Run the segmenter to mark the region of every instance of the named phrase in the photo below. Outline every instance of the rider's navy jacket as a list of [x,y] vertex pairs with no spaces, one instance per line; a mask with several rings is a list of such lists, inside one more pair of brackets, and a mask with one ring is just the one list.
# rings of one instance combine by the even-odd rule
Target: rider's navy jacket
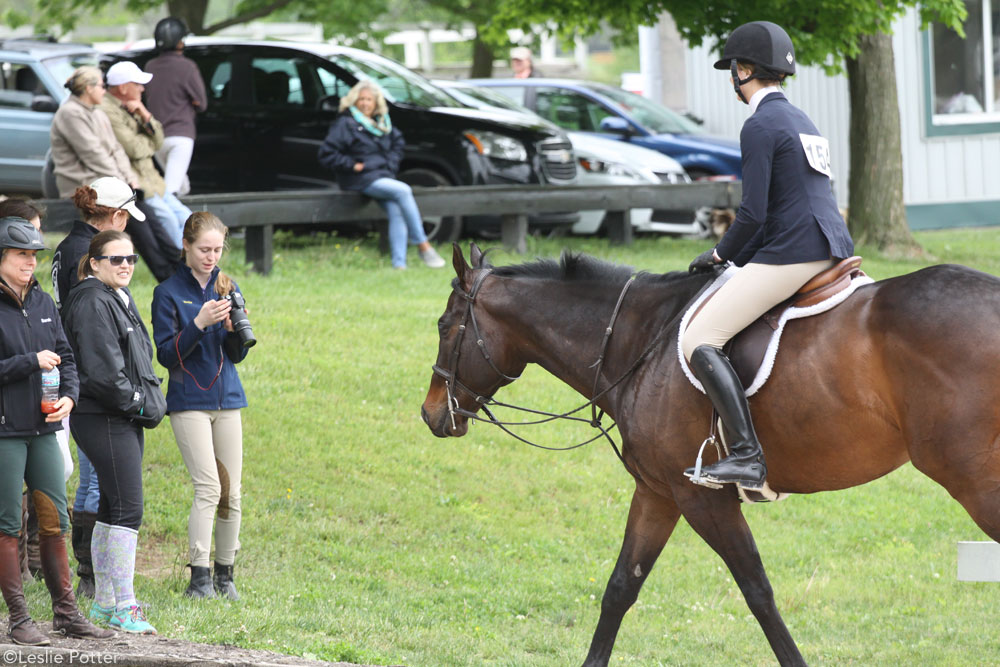
[[[219,298],[215,291],[215,283],[220,268],[215,268],[205,288],[201,287],[191,270],[185,263],[180,263],[175,274],[154,288],[151,316],[158,361],[169,370],[167,397],[167,411],[236,409],[248,406],[246,397],[234,364],[244,360],[248,349],[241,346],[238,334],[227,332],[222,322],[211,325],[202,331],[193,322],[205,302]],[[234,288],[238,293],[240,288],[234,283]]]
[[742,201],[732,225],[715,249],[721,260],[733,260],[738,266],[750,262],[769,264],[793,264],[832,258],[852,257],[854,247],[845,222],[839,212],[828,176],[810,166],[804,146],[810,137],[820,139],[819,131],[805,113],[791,104],[783,94],[776,91],[765,96],[754,113],[745,122],[741,132],[743,179]]

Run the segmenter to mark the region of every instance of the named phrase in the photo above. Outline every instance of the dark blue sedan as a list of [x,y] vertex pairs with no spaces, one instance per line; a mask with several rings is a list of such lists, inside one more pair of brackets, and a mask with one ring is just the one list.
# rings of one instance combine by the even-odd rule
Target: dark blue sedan
[[637,94],[600,83],[567,79],[527,78],[468,79],[473,85],[492,88],[567,130],[614,135],[625,141],[666,154],[679,162],[693,179],[711,177],[741,177],[741,154],[737,141],[709,136],[693,121]]

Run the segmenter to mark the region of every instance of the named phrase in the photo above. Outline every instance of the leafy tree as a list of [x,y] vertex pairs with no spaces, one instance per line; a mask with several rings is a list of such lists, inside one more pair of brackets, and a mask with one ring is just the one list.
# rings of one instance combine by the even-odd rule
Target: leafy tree
[[894,59],[890,37],[892,24],[908,7],[918,7],[924,26],[935,20],[963,35],[962,24],[967,15],[964,0],[732,0],[715,0],[706,3],[680,0],[501,0],[497,20],[502,22],[517,19],[524,23],[550,21],[571,31],[594,32],[605,24],[626,32],[641,24],[652,25],[662,11],[670,12],[681,34],[694,46],[706,39],[717,39],[720,46],[735,27],[750,20],[770,20],[784,27],[793,39],[799,64],[824,66],[828,73],[848,72],[851,109],[849,223],[856,241],[873,244],[885,251],[906,254],[920,252],[906,222],[902,196],[902,161]]

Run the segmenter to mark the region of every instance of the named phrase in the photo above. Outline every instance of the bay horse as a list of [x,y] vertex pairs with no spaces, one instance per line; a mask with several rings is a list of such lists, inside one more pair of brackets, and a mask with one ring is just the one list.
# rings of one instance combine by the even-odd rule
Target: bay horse
[[[565,252],[560,262],[547,260],[493,268],[473,243],[468,264],[456,243],[453,254],[454,289],[439,323],[438,357],[421,415],[436,437],[463,436],[469,420],[503,386],[513,381],[529,363],[538,364],[595,403],[618,423],[623,462],[635,482],[622,548],[603,596],[599,619],[584,666],[607,665],[622,621],[681,516],[725,562],[782,666],[806,664],[776,607],[774,595],[733,486],[715,490],[695,485],[683,475],[707,434],[712,406],[690,383],[679,365],[676,347],[680,314],[712,277],[701,273],[638,274],[621,300],[632,269]],[[993,540],[1000,538],[1000,360],[1000,279],[965,267],[941,265],[860,287],[846,302],[820,315],[788,322],[770,380],[750,399],[752,415],[766,455],[769,485],[777,492],[806,493],[843,489],[872,481],[908,462],[945,488]],[[606,347],[602,344],[614,308],[620,308]]]

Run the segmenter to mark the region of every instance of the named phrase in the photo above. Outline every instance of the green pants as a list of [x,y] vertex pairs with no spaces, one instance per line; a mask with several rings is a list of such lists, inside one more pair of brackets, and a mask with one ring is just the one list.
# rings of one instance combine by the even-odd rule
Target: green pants
[[59,535],[69,530],[63,460],[55,433],[45,435],[5,438],[0,438],[0,532],[10,536],[18,537],[21,527],[22,483],[26,482],[36,508],[40,535]]

